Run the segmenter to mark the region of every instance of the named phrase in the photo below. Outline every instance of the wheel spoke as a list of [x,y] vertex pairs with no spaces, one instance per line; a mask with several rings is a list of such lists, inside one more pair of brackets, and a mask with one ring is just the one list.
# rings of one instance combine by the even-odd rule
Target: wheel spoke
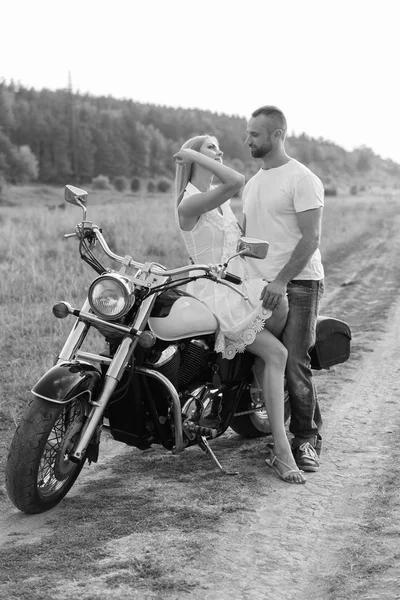
[[65,436],[68,430],[76,419],[80,418],[83,413],[81,402],[76,400],[65,406],[53,426],[48,437],[40,462],[37,479],[37,483],[40,494],[45,497],[52,494],[64,485],[68,477],[64,479],[58,478],[55,470],[57,461],[63,461],[67,460],[67,455],[60,456],[60,451],[63,445]]

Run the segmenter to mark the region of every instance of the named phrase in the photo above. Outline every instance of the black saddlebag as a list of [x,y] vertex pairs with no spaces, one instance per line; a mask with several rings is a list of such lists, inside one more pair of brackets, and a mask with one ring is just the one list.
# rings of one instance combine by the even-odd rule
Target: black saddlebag
[[311,352],[311,367],[316,370],[327,369],[334,365],[347,361],[350,355],[350,347],[351,333],[349,325],[343,321],[332,317],[318,316],[316,335],[316,343]]

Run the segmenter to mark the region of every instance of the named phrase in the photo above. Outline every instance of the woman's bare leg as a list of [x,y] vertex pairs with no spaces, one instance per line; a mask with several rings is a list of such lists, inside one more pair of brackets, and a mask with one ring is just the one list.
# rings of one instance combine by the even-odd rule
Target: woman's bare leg
[[[287,355],[287,351],[281,342],[268,330],[264,330],[257,334],[256,340],[246,348],[252,353],[261,358],[264,362],[264,368],[260,382],[263,393],[265,406],[269,419],[274,440],[274,452],[277,457],[292,469],[296,470],[298,469],[293,456],[286,433],[284,423],[284,377]],[[304,481],[304,477],[299,473],[293,473],[288,478],[293,481],[300,482]],[[277,461],[275,465],[282,474],[286,472],[287,468]]]
[[[288,313],[288,301],[286,296],[279,304],[269,319],[265,323],[264,327],[276,337],[279,338],[287,321]],[[264,362],[261,357],[258,356],[254,362],[253,370],[255,378],[255,387],[261,388],[261,384],[264,370]]]
[[270,318],[265,321],[264,327],[269,331],[276,337],[279,338],[285,326],[287,320],[289,307],[288,306],[288,301],[287,296],[283,296],[285,297],[279,302],[278,306],[274,309],[272,314]]

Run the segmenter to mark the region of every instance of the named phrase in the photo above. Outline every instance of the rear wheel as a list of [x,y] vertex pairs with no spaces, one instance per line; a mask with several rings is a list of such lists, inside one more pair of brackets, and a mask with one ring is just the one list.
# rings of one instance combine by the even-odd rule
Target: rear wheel
[[[233,418],[230,424],[232,430],[246,438],[255,438],[271,434],[271,428],[268,416],[264,404],[262,400],[257,402],[252,400],[249,387],[244,392],[238,406],[236,413],[247,413]],[[284,421],[286,422],[290,416],[290,406],[288,394],[285,389],[284,406]]]
[[26,513],[40,513],[54,507],[69,491],[79,474],[86,460],[76,464],[69,460],[68,456],[77,440],[86,419],[87,403],[82,395],[65,404],[54,404],[34,396],[27,407],[13,438],[7,460],[6,475],[6,486],[10,498],[17,508]]

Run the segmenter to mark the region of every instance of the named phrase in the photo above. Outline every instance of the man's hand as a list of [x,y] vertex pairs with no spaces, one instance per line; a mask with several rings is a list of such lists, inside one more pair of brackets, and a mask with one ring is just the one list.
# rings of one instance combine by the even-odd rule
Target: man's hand
[[287,288],[286,284],[278,280],[274,280],[266,285],[262,291],[260,297],[263,307],[266,309],[274,310],[285,296],[287,292]]

